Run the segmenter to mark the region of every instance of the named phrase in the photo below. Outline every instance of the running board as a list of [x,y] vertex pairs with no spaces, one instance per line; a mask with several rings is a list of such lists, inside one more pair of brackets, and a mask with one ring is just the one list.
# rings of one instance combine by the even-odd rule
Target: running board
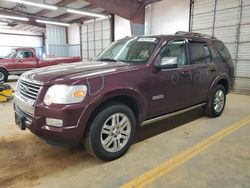
[[201,103],[201,104],[190,107],[182,110],[171,113],[161,116],[151,119],[147,120],[143,122],[142,122],[140,126],[144,126],[152,123],[166,119],[170,117],[178,115],[186,112],[191,111],[195,109],[199,108],[206,105],[208,103]]

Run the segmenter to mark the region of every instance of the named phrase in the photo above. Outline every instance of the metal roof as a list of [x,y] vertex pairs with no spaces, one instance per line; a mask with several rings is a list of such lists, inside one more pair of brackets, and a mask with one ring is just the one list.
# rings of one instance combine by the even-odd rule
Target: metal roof
[[[23,4],[19,3],[11,2],[4,0],[0,0],[0,14],[5,14],[17,16],[27,16],[33,18],[43,19],[51,21],[58,21],[70,23],[79,22],[79,21],[88,19],[90,18],[84,15],[68,13],[60,9],[58,10],[50,10],[38,7]],[[101,13],[105,11],[104,9],[96,7],[83,0],[32,0],[34,2],[44,4],[54,5],[65,8],[72,8],[78,10],[83,10]],[[44,32],[45,25],[36,23],[31,21],[27,23],[22,22],[18,21],[0,18],[0,21],[7,21],[12,28],[12,29],[16,29],[32,31]],[[5,27],[7,26],[0,26],[0,29]],[[32,25],[31,27],[28,25]],[[31,3],[31,0],[27,0],[30,1]]]
[[[79,14],[79,11],[86,11],[94,13],[99,15],[100,17],[100,13],[104,14],[108,14],[105,9],[112,13],[133,21],[138,22],[142,22],[141,11],[146,4],[157,2],[161,0],[119,0],[115,1],[95,0],[24,0],[0,0],[0,14],[5,15],[21,17],[28,17],[29,21],[23,22],[0,18],[0,22],[2,21],[8,22],[8,27],[12,26],[13,29],[36,30],[40,31],[37,29],[46,27],[44,23],[37,23],[36,19],[41,20],[53,21],[69,23],[81,23],[86,20],[93,19],[93,14],[90,16]],[[51,5],[56,6],[57,10],[46,9],[39,7],[35,6],[27,5],[27,2],[32,3],[39,3],[45,5]],[[31,25],[34,27],[26,27],[26,25]],[[11,2],[12,1],[19,1],[19,3]],[[0,27],[7,27],[0,24]],[[70,8],[71,13],[67,12]],[[45,30],[41,29],[39,30],[42,32]],[[89,2],[93,2],[93,5],[89,3]],[[138,17],[135,16],[138,15]]]

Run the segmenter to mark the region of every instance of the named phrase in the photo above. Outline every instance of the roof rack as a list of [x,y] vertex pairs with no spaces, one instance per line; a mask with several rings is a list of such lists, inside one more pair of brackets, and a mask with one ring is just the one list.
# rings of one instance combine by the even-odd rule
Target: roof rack
[[209,35],[198,33],[192,32],[180,31],[179,31],[174,34],[176,35],[183,35],[190,36],[201,37],[215,39],[217,38],[211,35]]

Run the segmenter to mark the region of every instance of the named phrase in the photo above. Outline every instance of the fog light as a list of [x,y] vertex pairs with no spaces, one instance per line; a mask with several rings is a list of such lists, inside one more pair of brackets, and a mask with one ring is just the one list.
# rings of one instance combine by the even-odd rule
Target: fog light
[[51,118],[46,118],[46,125],[58,127],[62,127],[63,125],[63,120]]

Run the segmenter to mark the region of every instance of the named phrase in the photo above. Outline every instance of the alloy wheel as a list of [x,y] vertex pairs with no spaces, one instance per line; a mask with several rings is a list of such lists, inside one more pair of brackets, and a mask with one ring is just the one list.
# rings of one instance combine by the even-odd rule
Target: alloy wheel
[[219,113],[223,110],[225,103],[225,95],[223,91],[222,90],[218,90],[215,94],[214,99],[214,110],[218,113]]
[[108,152],[117,152],[121,150],[121,149],[125,147],[130,137],[131,133],[131,123],[129,119],[125,114],[121,113],[116,113],[108,117],[108,118],[103,125],[101,132],[101,143],[103,148]]

